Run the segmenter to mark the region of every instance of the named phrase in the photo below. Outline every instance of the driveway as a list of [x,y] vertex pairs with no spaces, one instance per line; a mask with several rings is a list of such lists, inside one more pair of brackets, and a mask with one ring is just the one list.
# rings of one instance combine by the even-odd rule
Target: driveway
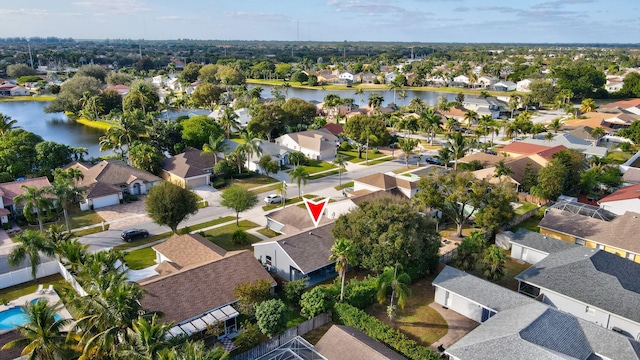
[[203,185],[204,186],[199,186],[191,189],[192,191],[203,199],[209,202],[210,204],[219,200],[219,191],[212,187],[211,186]]
[[116,222],[122,220],[129,220],[133,221],[138,218],[141,222],[146,216],[146,208],[145,206],[146,196],[139,196],[139,200],[129,203],[114,205],[96,209],[96,213],[106,222]]
[[431,345],[432,349],[437,350],[438,345],[442,345],[446,349],[455,343],[478,326],[481,324],[463,316],[452,310],[446,308],[435,302],[428,305],[435,310],[446,320],[448,328],[447,334]]

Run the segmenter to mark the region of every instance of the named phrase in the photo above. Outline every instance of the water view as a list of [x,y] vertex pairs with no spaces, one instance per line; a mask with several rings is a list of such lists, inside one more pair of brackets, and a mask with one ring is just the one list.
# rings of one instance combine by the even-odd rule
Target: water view
[[87,127],[76,123],[70,119],[63,113],[45,113],[44,109],[48,104],[48,102],[27,101],[25,102],[0,102],[0,113],[10,116],[12,119],[17,120],[17,126],[34,133],[40,136],[47,141],[52,141],[68,145],[74,147],[83,147],[87,148],[89,153],[88,157],[96,157],[108,155],[99,151],[99,137],[103,134],[100,130]]

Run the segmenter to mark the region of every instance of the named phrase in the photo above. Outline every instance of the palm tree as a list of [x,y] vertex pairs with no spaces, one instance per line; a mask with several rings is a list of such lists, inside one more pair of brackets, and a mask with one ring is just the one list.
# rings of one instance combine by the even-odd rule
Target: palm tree
[[459,245],[454,259],[455,266],[464,271],[471,271],[475,269],[477,261],[485,245],[485,240],[481,231],[473,231],[466,237],[465,237]]
[[297,151],[296,151],[289,154],[289,161],[290,163],[296,165],[294,166],[298,166],[305,163],[307,158],[306,157],[303,152]]
[[414,97],[410,102],[409,107],[415,112],[419,113],[425,110],[425,105],[424,100],[418,97]]
[[243,152],[246,157],[247,163],[247,169],[249,169],[250,160],[254,154],[258,156],[262,155],[262,150],[260,146],[260,140],[256,138],[252,134],[247,131],[241,132],[240,140],[242,143],[238,148]]
[[157,359],[159,354],[162,350],[170,348],[173,344],[169,337],[169,330],[173,327],[172,323],[159,322],[157,315],[153,315],[150,319],[139,317],[132,322],[131,327],[126,329],[125,350],[120,354],[129,358],[146,359],[150,360]]
[[436,131],[438,131],[442,125],[441,116],[438,115],[433,108],[428,108],[420,113],[420,117],[419,121],[424,122],[425,128],[428,132],[430,136],[430,145],[433,145],[433,141],[435,137]]
[[32,276],[35,282],[38,268],[41,263],[40,252],[48,256],[53,256],[56,248],[44,237],[42,233],[31,230],[26,230],[17,236],[16,237],[17,245],[12,248],[11,251],[7,257],[7,263],[11,266],[19,266],[28,256],[30,263]]
[[438,151],[438,155],[435,156],[443,166],[448,167],[449,162],[453,159],[453,154],[449,146],[442,146]]
[[46,239],[54,249],[55,254],[58,256],[58,261],[62,263],[62,256],[59,250],[61,245],[70,241],[73,235],[61,226],[58,224],[52,224],[46,231],[44,235]]
[[512,94],[510,97],[510,99],[508,105],[509,110],[511,110],[511,118],[515,117],[514,116],[514,112],[519,108],[520,104],[520,99],[518,95],[516,94]]
[[208,143],[204,143],[201,155],[205,155],[209,154],[213,155],[214,159],[214,165],[217,165],[218,159],[218,153],[222,153],[228,149],[228,146],[225,140],[224,135],[220,135],[216,138],[213,134],[210,135]]
[[334,244],[331,248],[331,254],[328,261],[336,261],[335,270],[338,272],[341,279],[341,288],[340,301],[342,302],[344,298],[344,287],[346,274],[349,264],[355,264],[355,250],[353,242],[344,238],[337,238]]
[[603,128],[601,127],[595,127],[591,132],[590,136],[591,135],[595,140],[596,144],[597,145],[601,137],[602,138],[605,134],[605,132]]
[[546,141],[547,140],[550,144],[551,142],[554,138],[554,136],[551,132],[547,132],[544,137]]
[[17,120],[13,119],[9,116],[0,113],[0,136],[1,136],[14,129],[19,128],[14,125],[17,124]]
[[467,110],[464,115],[464,118],[467,122],[468,127],[471,127],[474,121],[476,120],[478,116],[477,112],[476,112],[472,110]]
[[404,309],[407,298],[410,297],[411,293],[409,286],[411,279],[408,274],[404,273],[398,274],[398,263],[393,267],[386,267],[383,272],[378,278],[377,283],[377,287],[378,291],[377,296],[378,301],[382,304],[386,300],[389,289],[392,291],[390,304],[387,309],[387,313],[391,322],[393,320],[396,308],[394,302],[396,299],[399,306]]
[[506,267],[507,257],[503,249],[500,248],[495,245],[491,245],[486,251],[482,262],[484,267],[484,276],[489,280],[498,280],[504,276],[506,272]]
[[373,109],[378,110],[382,104],[384,100],[382,96],[377,93],[371,93],[368,98],[368,106]]
[[455,133],[448,135],[448,139],[454,161],[454,170],[457,170],[457,164],[458,160],[466,155],[467,151],[469,151],[470,147],[469,141],[459,132],[455,132]]
[[401,138],[398,143],[399,147],[403,152],[406,166],[409,168],[409,160],[410,156],[414,153],[414,148],[417,146],[418,142],[416,139],[407,139]]
[[299,192],[299,198],[301,198],[301,184],[306,185],[310,175],[309,174],[304,167],[300,166],[297,166],[289,173],[290,177],[290,181],[293,182],[295,181],[297,184]]
[[259,99],[261,98],[261,94],[263,90],[263,88],[259,86],[256,86],[249,91],[249,97],[253,99]]
[[339,181],[339,187],[342,188],[341,179],[341,175],[343,171],[346,167],[347,161],[343,155],[338,154],[333,162],[333,164],[337,166],[338,167]]
[[83,198],[85,188],[76,186],[76,181],[83,179],[84,175],[76,169],[69,168],[67,172],[56,169],[54,181],[48,191],[56,197],[58,206],[62,208],[66,226],[69,231],[71,230],[68,213],[68,208],[70,205],[79,201]]
[[495,167],[494,174],[495,177],[499,178],[502,176],[508,176],[512,174],[512,169],[504,163],[504,160],[500,160],[496,165]]
[[587,99],[582,100],[580,111],[583,113],[592,112],[596,110],[597,106],[594,100],[590,98],[585,98]]
[[33,303],[25,303],[24,312],[28,321],[22,325],[17,326],[18,332],[24,337],[16,340],[10,341],[2,347],[2,350],[18,347],[24,348],[20,354],[28,359],[40,359],[51,360],[75,358],[72,350],[67,341],[67,335],[62,331],[69,321],[64,319],[56,319],[56,307],[49,305],[48,301],[44,300],[40,300]]
[[28,186],[22,185],[21,188],[24,191],[14,199],[14,204],[23,204],[23,213],[27,219],[31,219],[34,213],[36,214],[39,226],[40,232],[44,231],[43,230],[42,212],[43,212],[53,207],[53,201],[47,196],[49,189],[45,187],[39,189],[34,186]]
[[362,103],[364,102],[363,98],[364,90],[361,88],[357,88],[355,91],[355,95],[359,96],[360,98],[360,102]]
[[560,118],[554,118],[548,126],[549,129],[554,130],[554,133],[557,133],[559,129],[563,126],[562,119]]
[[238,119],[239,117],[231,107],[228,106],[224,108],[222,115],[218,121],[224,130],[226,135],[226,139],[230,139],[230,136],[233,129],[239,129],[241,125]]

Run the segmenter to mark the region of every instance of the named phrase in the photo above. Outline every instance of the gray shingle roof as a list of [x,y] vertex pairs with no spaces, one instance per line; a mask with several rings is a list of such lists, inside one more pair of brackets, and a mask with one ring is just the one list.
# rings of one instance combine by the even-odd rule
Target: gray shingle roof
[[560,240],[543,235],[537,232],[533,232],[523,228],[519,228],[517,232],[511,237],[511,242],[519,244],[523,246],[542,251],[549,254],[575,247],[576,245]]
[[522,140],[522,142],[552,147],[555,146],[562,145],[570,149],[574,149],[588,155],[606,156],[607,152],[607,148],[601,147],[593,146],[590,141],[584,140],[572,135],[565,133],[561,134],[556,134],[552,140],[529,138]]
[[371,338],[362,332],[352,327],[340,325],[333,325],[318,342],[315,347],[316,350],[328,359],[335,360],[399,360],[406,358],[388,348],[384,345]]
[[532,299],[498,285],[489,282],[452,267],[446,266],[433,281],[432,284],[450,291],[493,310],[500,311],[534,302]]
[[640,322],[640,281],[640,264],[628,260],[611,253],[595,249],[578,246],[564,251],[552,254],[515,277],[516,279],[541,288],[555,292],[636,322]]
[[517,359],[560,360],[569,357],[579,359],[599,359],[603,356],[613,359],[630,360],[640,359],[639,343],[629,338],[597,325],[549,307],[539,302],[532,302],[528,304],[503,311],[495,315],[450,347],[446,352],[460,360]]

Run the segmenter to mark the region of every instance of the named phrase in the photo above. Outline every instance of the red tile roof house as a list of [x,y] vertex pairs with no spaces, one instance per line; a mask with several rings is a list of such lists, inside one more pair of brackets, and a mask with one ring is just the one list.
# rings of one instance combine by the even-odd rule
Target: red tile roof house
[[39,189],[50,186],[51,185],[47,177],[38,177],[40,178],[35,178],[4,183],[0,183],[0,224],[8,223],[8,216],[20,210],[20,204],[15,204],[14,199],[18,196],[24,193],[22,186],[26,186],[28,187],[33,186]]
[[268,280],[273,287],[277,284],[274,280],[250,251],[246,250],[228,252],[198,234],[176,235],[153,247],[156,253],[156,259],[160,264],[154,269],[159,275],[138,282],[146,292],[140,301],[143,307],[151,311],[160,311],[164,314],[162,321],[173,322],[174,326],[170,331],[173,336],[190,335],[204,331],[208,326],[220,322],[224,324],[224,330],[221,337],[235,334],[238,330],[237,317],[239,313],[232,307],[238,300],[234,293],[236,286],[258,280]]
[[76,184],[79,186],[85,187],[84,198],[80,203],[81,210],[95,209],[118,204],[127,194],[136,195],[146,194],[150,188],[160,183],[162,179],[148,172],[129,166],[123,162],[118,160],[111,160],[107,161],[102,161],[92,166],[78,162],[73,162],[65,167],[79,169],[85,177]]
[[600,208],[610,211],[616,214],[621,215],[628,211],[640,213],[640,183],[639,185],[635,185],[624,187],[603,198],[598,201]]

